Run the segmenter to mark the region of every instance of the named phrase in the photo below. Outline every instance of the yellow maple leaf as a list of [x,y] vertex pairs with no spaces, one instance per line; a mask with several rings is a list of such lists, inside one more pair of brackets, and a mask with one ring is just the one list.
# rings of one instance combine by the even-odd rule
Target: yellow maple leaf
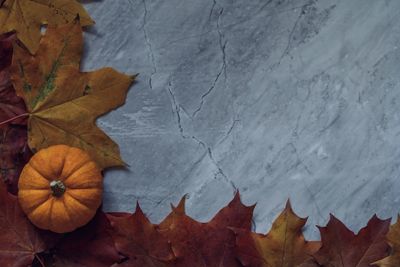
[[79,15],[82,26],[92,25],[94,22],[82,6],[82,5],[75,0],[5,0],[3,4],[0,8],[0,34],[8,32],[15,31],[19,40],[24,44],[31,53],[35,53],[38,49],[41,36],[41,25],[56,25],[67,24],[71,22]]
[[399,216],[397,222],[393,225],[390,226],[390,230],[386,236],[387,241],[391,247],[392,249],[391,254],[387,257],[381,260],[374,263],[372,264],[382,267],[396,267],[400,266],[400,218]]
[[234,229],[237,236],[236,241],[237,252],[240,260],[244,266],[261,267],[284,267],[307,266],[313,266],[313,264],[308,264],[307,261],[312,260],[312,256],[320,247],[320,242],[310,242],[305,240],[302,233],[302,229],[306,223],[306,219],[298,217],[293,211],[289,202],[287,202],[286,208],[274,222],[270,231],[267,235],[253,233],[248,231],[244,231],[240,229]]
[[102,168],[114,166],[120,166],[124,164],[120,157],[118,145],[111,140],[108,136],[95,125],[96,118],[123,104],[125,100],[127,92],[135,77],[122,74],[110,68],[105,68],[92,72],[86,73],[80,72],[80,59],[83,46],[83,38],[82,29],[78,21],[58,27],[50,27],[40,43],[40,47],[36,55],[31,55],[24,49],[16,45],[14,49],[14,55],[11,69],[12,75],[12,80],[18,95],[22,97],[26,103],[29,115],[28,126],[28,142],[31,149],[35,151],[55,144],[64,144],[85,149]]

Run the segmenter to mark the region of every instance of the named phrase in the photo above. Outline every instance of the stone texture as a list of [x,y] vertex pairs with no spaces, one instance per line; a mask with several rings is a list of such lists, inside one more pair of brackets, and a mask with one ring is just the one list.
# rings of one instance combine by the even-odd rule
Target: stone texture
[[131,89],[126,105],[99,120],[99,125],[120,145],[123,157],[130,166],[127,170],[107,171],[104,209],[116,211],[133,211],[136,199],[154,222],[158,222],[170,211],[169,203],[176,203],[184,194],[188,194],[188,214],[205,222],[232,198],[235,190],[239,189],[246,204],[257,202],[255,221],[256,231],[265,232],[290,197],[294,208],[301,216],[309,216],[307,237],[318,238],[317,230],[313,225],[326,223],[330,211],[354,230],[359,230],[375,212],[381,217],[396,216],[400,205],[400,53],[398,46],[400,41],[399,0],[253,0],[245,1],[223,0],[119,0],[85,1],[97,25],[86,32],[85,71],[109,65],[129,74],[140,73],[138,83]]

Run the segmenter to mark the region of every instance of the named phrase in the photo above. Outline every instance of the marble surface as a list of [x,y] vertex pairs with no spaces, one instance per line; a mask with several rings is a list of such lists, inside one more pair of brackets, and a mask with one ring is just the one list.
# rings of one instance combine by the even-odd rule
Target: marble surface
[[127,170],[111,170],[106,175],[104,209],[115,211],[133,211],[137,199],[153,222],[159,222],[170,210],[170,203],[177,203],[184,194],[188,194],[187,212],[195,218],[205,222],[232,198],[238,188],[246,205],[257,202],[254,224],[256,231],[265,233],[289,197],[297,214],[310,217],[306,233],[308,238],[318,238],[318,231],[314,224],[325,225],[331,212],[357,232],[375,212],[382,218],[398,215],[400,204],[400,59],[400,23],[398,16],[400,0],[253,0],[245,1],[223,0],[100,0],[83,2],[98,24],[86,32],[86,52],[83,69],[90,70],[109,65],[129,74],[139,73],[138,83],[131,89],[126,104],[97,122],[120,146],[123,157],[130,166]]

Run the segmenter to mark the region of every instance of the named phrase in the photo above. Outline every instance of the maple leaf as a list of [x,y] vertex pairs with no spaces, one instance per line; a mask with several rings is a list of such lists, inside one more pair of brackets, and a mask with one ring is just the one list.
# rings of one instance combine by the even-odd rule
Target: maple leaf
[[306,266],[301,264],[312,259],[312,255],[320,248],[320,242],[311,242],[305,241],[302,230],[307,220],[299,217],[293,212],[289,200],[284,210],[274,222],[270,231],[267,235],[254,233],[240,229],[233,229],[236,234],[236,250],[239,258],[244,266],[261,267],[283,267]]
[[114,142],[101,130],[95,124],[96,118],[123,104],[125,100],[128,89],[133,82],[135,77],[122,74],[110,68],[104,68],[93,72],[85,73],[80,72],[80,59],[83,46],[83,34],[78,20],[70,24],[58,27],[49,27],[46,34],[41,40],[39,52],[34,56],[30,55],[27,51],[19,46],[15,46],[12,67],[12,79],[16,91],[25,101],[29,113],[28,126],[28,143],[30,148],[35,151],[57,144],[63,144],[80,148],[88,152],[101,168],[125,165],[120,157],[118,145]]
[[[13,50],[12,48],[13,36],[4,36],[0,38],[0,179],[4,181],[7,185],[9,192],[16,194],[19,175],[22,169],[32,155],[27,145],[27,131],[26,122],[23,118],[15,119],[17,117],[26,113],[25,105],[22,99],[16,95],[16,93],[11,83],[9,69]],[[8,123],[3,123],[8,121]]]
[[16,197],[9,194],[2,183],[0,183],[0,229],[1,233],[0,244],[0,266],[5,267],[25,267],[30,265],[37,254],[46,250],[47,249],[46,240],[41,236],[39,232],[30,222],[20,208]]
[[82,26],[93,25],[93,21],[81,5],[75,0],[4,0],[0,8],[0,34],[15,31],[19,39],[27,48],[31,53],[35,53],[38,49],[41,36],[41,25],[57,25],[66,24],[74,20],[78,14],[81,19]]
[[85,226],[75,231],[64,236],[53,249],[53,267],[90,267],[94,266],[99,267],[108,267],[115,263],[119,262],[121,258],[114,245],[110,232],[111,227],[106,215],[99,210],[94,219]]
[[383,258],[388,255],[389,247],[385,240],[385,236],[389,229],[390,219],[386,220],[381,220],[375,216],[372,217],[365,228],[361,229],[359,233],[356,235],[345,226],[345,225],[332,215],[326,227],[319,227],[321,235],[322,245],[321,249],[314,255],[318,263],[323,266],[330,267],[368,267],[374,262]]
[[[1,123],[16,116],[20,115],[26,112],[24,103],[22,99],[17,96],[12,86],[9,70],[11,63],[12,56],[13,52],[13,47],[14,35],[9,36],[4,36],[0,37],[0,123]],[[13,124],[24,122],[24,120],[13,120]],[[0,124],[3,129],[5,124]]]
[[157,227],[151,223],[143,213],[138,203],[134,214],[121,215],[111,214],[107,214],[113,228],[112,234],[117,250],[128,259],[120,265],[122,266],[143,267],[145,266],[160,267],[166,267],[175,257],[171,249],[171,246],[167,239],[160,234],[157,230]]
[[174,265],[178,267],[182,266],[203,267],[237,267],[241,266],[235,257],[235,235],[228,227],[233,227],[245,229],[244,231],[250,231],[254,206],[247,207],[243,205],[240,199],[239,193],[237,193],[233,200],[224,208],[208,223],[200,223],[187,216],[185,212],[185,198],[183,198],[177,207],[173,207],[173,210],[159,226],[159,231],[168,238],[172,245],[172,249],[177,258]]
[[390,245],[392,249],[390,254],[391,255],[381,260],[374,263],[372,263],[381,267],[396,267],[400,266],[400,217],[398,217],[397,222],[393,225],[390,226],[390,229],[386,237],[386,239]]

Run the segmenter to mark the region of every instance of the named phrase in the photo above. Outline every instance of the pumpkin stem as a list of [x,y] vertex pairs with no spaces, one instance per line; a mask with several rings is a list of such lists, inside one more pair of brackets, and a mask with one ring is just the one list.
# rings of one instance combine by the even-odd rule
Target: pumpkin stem
[[66,188],[62,181],[56,180],[55,180],[50,183],[50,187],[52,191],[53,196],[58,197],[60,197],[65,193],[66,189]]

